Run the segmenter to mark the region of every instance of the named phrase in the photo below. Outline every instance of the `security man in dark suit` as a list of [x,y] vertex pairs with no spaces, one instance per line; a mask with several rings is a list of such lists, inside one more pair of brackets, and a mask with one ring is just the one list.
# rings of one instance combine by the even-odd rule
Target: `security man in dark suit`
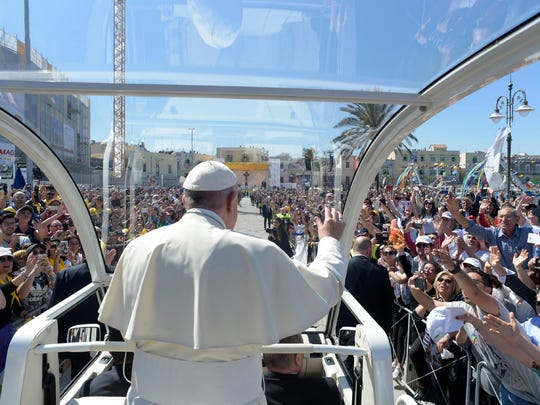
[[[387,269],[375,263],[371,260],[372,250],[372,244],[370,239],[364,236],[356,237],[353,247],[353,255],[348,264],[345,287],[381,327],[389,334],[392,324],[394,294],[391,286]],[[358,322],[346,306],[341,306],[337,324],[337,332],[344,326],[355,326]]]
[[[338,405],[342,403],[338,389],[334,381],[330,378],[298,378],[303,365],[303,354],[291,354],[265,353],[263,355],[264,363],[268,370],[264,375],[265,391],[267,405]],[[303,343],[301,336],[297,334],[280,340],[280,343]]]
[[[58,273],[55,282],[49,306],[51,307],[62,301],[92,282],[90,271],[85,260],[82,264],[70,267]],[[63,315],[58,320],[58,343],[66,343],[67,331],[71,326],[83,324],[98,324],[98,313],[99,303],[95,294],[94,294]],[[83,353],[59,353],[60,360],[67,358],[71,359],[71,376],[74,377],[91,359],[90,354],[82,352]],[[106,251],[107,272],[112,272],[115,270],[108,265],[116,253],[114,249]],[[100,323],[101,329],[101,334],[104,335],[105,331],[105,327]]]
[[[87,263],[83,262],[82,264],[70,267],[58,273],[55,283],[49,306],[51,307],[88,285],[92,281],[89,269]],[[99,304],[96,296],[93,295],[63,315],[58,320],[58,343],[65,343],[67,338],[67,332],[69,327],[80,324],[84,324],[97,323],[98,312]],[[60,360],[69,358],[71,362],[71,376],[74,377],[91,359],[89,353],[59,353]],[[102,328],[102,333],[104,332],[104,328]]]

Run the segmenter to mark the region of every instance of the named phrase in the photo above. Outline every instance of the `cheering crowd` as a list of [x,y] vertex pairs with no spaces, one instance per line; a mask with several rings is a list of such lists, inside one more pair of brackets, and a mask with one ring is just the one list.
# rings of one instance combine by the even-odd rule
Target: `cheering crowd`
[[[537,361],[540,333],[538,288],[540,284],[539,246],[540,208],[534,198],[526,195],[504,202],[487,192],[458,197],[442,190],[413,188],[405,190],[372,191],[365,201],[358,219],[351,256],[362,260],[350,260],[345,285],[388,333],[394,352],[393,375],[396,380],[403,378],[407,351],[417,376],[415,398],[442,404],[464,403],[467,350],[476,362],[486,361],[490,367],[483,369],[481,403],[490,403],[495,396],[503,403],[535,403],[540,396]],[[7,346],[17,326],[48,308],[57,273],[85,261],[77,233],[68,211],[54,187],[49,185],[2,192],[0,200],[1,211],[0,280],[2,284],[0,339],[3,371]],[[107,264],[115,265],[123,250],[130,241],[155,229],[175,223],[185,214],[181,188],[111,189],[104,195],[103,190],[80,187],[97,233],[103,240]],[[278,189],[252,191],[249,195],[252,204],[260,209],[261,223],[271,241],[277,244],[288,256],[305,264],[311,263],[315,258],[319,241],[316,218],[323,218],[326,205],[342,210],[346,199],[321,190]],[[369,289],[390,291],[389,295],[370,296]],[[355,272],[378,274],[377,279],[371,277],[357,278]],[[450,327],[443,320],[457,317],[458,325]],[[369,305],[382,297],[388,302],[383,305]],[[413,327],[408,333],[408,318],[413,320]]]
[[[347,273],[346,287],[389,335],[394,352],[393,377],[398,381],[402,379],[407,355],[417,375],[414,397],[418,400],[427,400],[440,404],[459,404],[465,401],[468,350],[473,365],[486,361],[489,367],[482,369],[480,403],[536,403],[540,395],[538,360],[540,332],[540,298],[539,232],[540,208],[532,196],[523,195],[511,201],[501,201],[488,193],[470,194],[458,198],[445,191],[416,189],[373,192],[365,200],[359,217]],[[263,191],[252,194],[252,203],[258,206],[270,239],[280,246],[290,257],[309,263],[317,245],[317,233],[312,220],[326,203],[342,207],[343,201],[335,202],[333,193],[310,195],[302,190],[280,190],[271,192]],[[338,332],[340,326],[354,326],[355,320],[342,308],[338,321]],[[507,343],[520,340],[520,349]],[[505,333],[488,326],[498,324]]]

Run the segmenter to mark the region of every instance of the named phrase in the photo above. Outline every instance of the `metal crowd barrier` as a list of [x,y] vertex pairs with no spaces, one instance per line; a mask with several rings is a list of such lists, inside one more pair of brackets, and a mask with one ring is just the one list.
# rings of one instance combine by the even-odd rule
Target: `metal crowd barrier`
[[[409,378],[413,368],[413,365],[410,358],[411,336],[411,332],[412,328],[416,328],[415,321],[413,317],[413,311],[409,308],[400,304],[398,301],[394,303],[407,313],[392,325],[392,330],[407,316],[407,325],[406,342],[403,363],[403,377],[397,382],[412,394],[416,391],[413,387],[415,382],[422,378],[433,374],[437,371],[450,366],[454,363],[464,358],[463,357],[457,358],[453,362],[436,369],[428,362],[428,364],[431,370],[428,374],[414,378]],[[466,391],[464,405],[470,404],[471,394],[471,382],[474,377],[474,404],[479,405],[480,392],[482,389],[480,375],[482,369],[487,367],[487,362],[481,361],[475,364],[471,354],[468,350],[464,350],[467,361],[467,368]],[[396,357],[396,351],[391,338],[390,340],[394,357]],[[501,404],[500,397],[495,397],[499,404]],[[426,320],[421,320],[424,324]],[[418,330],[415,331],[419,335]]]

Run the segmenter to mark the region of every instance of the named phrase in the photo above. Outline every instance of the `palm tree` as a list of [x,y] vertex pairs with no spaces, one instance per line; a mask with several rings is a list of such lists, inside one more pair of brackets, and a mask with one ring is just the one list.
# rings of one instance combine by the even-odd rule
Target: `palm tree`
[[313,148],[303,148],[303,150],[302,154],[304,158],[304,161],[306,169],[306,174],[308,178],[310,185],[312,184],[312,178],[311,180],[312,171],[312,167],[313,161],[315,157],[315,149]]
[[[386,104],[353,103],[339,109],[351,115],[342,119],[334,128],[347,127],[340,135],[332,140],[338,144],[338,153],[346,159],[350,157],[356,152],[358,157],[362,155],[381,127],[387,120],[393,112],[394,106]],[[411,154],[410,146],[419,140],[413,134],[409,134],[395,149],[395,153],[402,156],[406,153]],[[375,180],[377,191],[379,188],[379,173],[377,173]]]
[[304,158],[305,163],[306,171],[310,171],[312,170],[311,166],[315,156],[315,152],[314,148],[303,148],[303,152],[302,154]]

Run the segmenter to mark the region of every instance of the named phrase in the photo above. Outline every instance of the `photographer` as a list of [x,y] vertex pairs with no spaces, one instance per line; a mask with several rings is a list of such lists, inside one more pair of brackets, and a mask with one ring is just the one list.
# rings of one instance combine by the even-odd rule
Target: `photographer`
[[1,232],[2,236],[1,247],[9,248],[13,251],[17,251],[27,244],[30,244],[31,242],[27,235],[15,233],[17,222],[13,213],[8,211],[2,211],[2,215],[0,215],[0,224]]
[[22,301],[26,312],[26,317],[31,317],[39,315],[48,305],[56,277],[52,267],[49,262],[47,254],[47,249],[44,244],[38,243],[29,246],[26,251],[26,265],[23,271],[30,274],[35,274],[28,296]]

